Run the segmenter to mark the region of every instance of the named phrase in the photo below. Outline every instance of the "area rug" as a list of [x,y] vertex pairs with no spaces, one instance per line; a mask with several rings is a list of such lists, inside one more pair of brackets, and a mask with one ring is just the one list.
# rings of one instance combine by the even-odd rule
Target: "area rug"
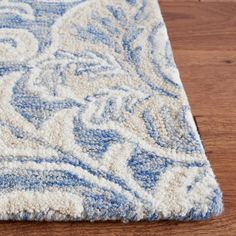
[[165,25],[156,0],[39,0],[1,0],[0,5],[0,201],[0,220],[46,220],[50,221],[87,220],[117,220],[128,221],[169,219],[178,220],[200,220],[219,215],[223,208],[221,192],[206,156],[194,122],[173,56]]

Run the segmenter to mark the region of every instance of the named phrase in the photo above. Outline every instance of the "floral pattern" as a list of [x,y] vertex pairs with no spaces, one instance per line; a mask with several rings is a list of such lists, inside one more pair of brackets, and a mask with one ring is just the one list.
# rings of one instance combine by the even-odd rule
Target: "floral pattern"
[[193,220],[205,219],[220,214],[223,208],[220,190],[206,156],[190,112],[189,105],[179,77],[179,73],[174,61],[165,25],[158,5],[155,0],[54,0],[35,1],[31,0],[1,0],[0,5],[0,174],[0,219],[33,220],[154,220],[164,219]]

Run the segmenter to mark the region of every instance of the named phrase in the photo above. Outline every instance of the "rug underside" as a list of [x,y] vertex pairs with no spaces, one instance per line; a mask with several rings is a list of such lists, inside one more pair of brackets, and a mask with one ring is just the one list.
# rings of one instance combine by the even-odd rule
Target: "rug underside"
[[219,215],[223,209],[221,191],[206,156],[194,122],[173,56],[165,25],[158,4],[155,0],[37,0],[2,0],[0,4],[0,188],[0,220],[91,220],[118,220],[127,221],[168,219],[179,220],[200,220]]

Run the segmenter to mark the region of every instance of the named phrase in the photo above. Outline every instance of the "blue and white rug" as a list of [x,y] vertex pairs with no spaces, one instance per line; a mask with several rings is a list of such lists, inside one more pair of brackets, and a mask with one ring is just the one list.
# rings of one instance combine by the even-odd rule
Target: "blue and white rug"
[[170,219],[183,220],[200,220],[219,215],[223,210],[221,192],[206,156],[194,123],[186,96],[173,57],[165,25],[156,0],[18,0],[1,0],[0,8],[0,219],[29,220],[119,220],[125,221]]

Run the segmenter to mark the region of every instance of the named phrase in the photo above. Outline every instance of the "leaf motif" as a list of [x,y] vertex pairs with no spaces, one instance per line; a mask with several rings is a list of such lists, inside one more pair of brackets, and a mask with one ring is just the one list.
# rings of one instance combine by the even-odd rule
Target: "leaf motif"
[[141,91],[138,91],[128,87],[123,86],[121,87],[114,87],[110,89],[104,89],[99,91],[95,94],[86,98],[87,104],[87,109],[95,111],[89,116],[85,111],[85,115],[89,121],[95,124],[101,124],[106,123],[110,121],[113,121],[121,123],[125,121],[126,113],[134,113],[135,107],[140,103],[150,98],[151,96]]
[[[143,0],[138,3],[135,1],[126,1],[127,3],[127,9],[124,9],[118,4],[117,6],[107,3],[103,4],[107,7],[98,13],[96,11],[86,12],[84,18],[89,18],[88,22],[83,22],[82,14],[74,21],[70,25],[74,30],[72,34],[74,34],[75,38],[81,41],[81,47],[87,48],[90,44],[94,51],[95,45],[108,47],[110,49],[110,53],[117,59],[118,63],[122,63],[122,67],[125,71],[129,71],[131,75],[135,74],[143,83],[149,87],[151,93],[156,93],[173,98],[178,98],[178,90],[180,86],[167,75],[163,72],[163,68],[158,67],[158,63],[155,58],[155,52],[159,53],[157,49],[155,48],[150,61],[146,61],[146,56],[144,52],[148,50],[148,46],[152,40],[148,35],[154,33],[149,29],[145,29],[143,26],[143,22],[151,17],[147,5],[147,0]],[[145,68],[148,63],[151,63],[153,70],[147,73],[147,68]],[[168,40],[168,39],[161,29],[161,34],[165,37],[164,41]],[[156,77],[157,83],[154,79],[150,78],[150,74]],[[130,14],[126,16],[126,12],[128,8],[130,10]],[[163,81],[168,83],[168,85],[164,84]]]
[[90,79],[97,79],[101,77],[111,77],[117,74],[125,74],[118,62],[110,55],[103,55],[99,53],[91,51],[83,51],[79,53],[72,53],[61,50],[58,50],[50,57],[46,59],[38,60],[37,63],[32,64],[35,70],[31,76],[34,81],[34,85],[43,87],[48,90],[49,94],[52,96],[57,96],[57,90],[58,86],[62,85],[66,85],[67,77],[67,72],[70,67],[74,67],[74,75],[79,77],[80,76],[84,76]]

